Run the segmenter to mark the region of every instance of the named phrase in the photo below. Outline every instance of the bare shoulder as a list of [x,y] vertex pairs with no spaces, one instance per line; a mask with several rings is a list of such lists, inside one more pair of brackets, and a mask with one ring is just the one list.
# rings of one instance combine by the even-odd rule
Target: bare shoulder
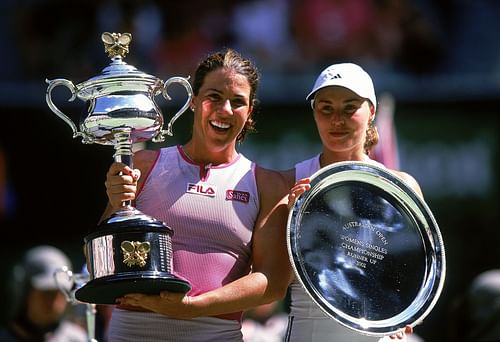
[[391,170],[391,171],[402,179],[414,190],[423,198],[423,194],[421,190],[420,186],[416,180],[413,176],[405,172],[401,171]]
[[281,197],[288,193],[288,184],[286,176],[284,172],[268,169],[257,165],[255,170],[258,189],[260,194],[269,197],[276,198]]
[[291,169],[280,171],[279,171],[287,184],[288,188],[290,188],[294,186],[295,182],[295,176],[296,178],[295,172],[295,168],[291,168]]

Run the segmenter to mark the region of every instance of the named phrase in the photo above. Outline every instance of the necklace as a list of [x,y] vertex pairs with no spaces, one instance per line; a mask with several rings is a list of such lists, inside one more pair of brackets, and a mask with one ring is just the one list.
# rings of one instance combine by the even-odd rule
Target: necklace
[[191,157],[187,152],[184,147],[185,146],[179,145],[180,149],[182,152],[182,153],[191,163],[196,164],[197,164]]
[[[209,160],[207,161],[196,162],[186,150],[184,146],[180,145],[179,146],[180,150],[181,150],[183,155],[192,163],[201,166],[206,165],[210,167],[213,165],[222,165],[231,163],[236,159],[238,158],[239,154],[238,152],[234,151],[233,155],[229,158],[224,158],[224,154],[223,156],[222,154],[223,160],[219,162],[214,162]],[[213,160],[217,160],[216,156],[211,158]]]

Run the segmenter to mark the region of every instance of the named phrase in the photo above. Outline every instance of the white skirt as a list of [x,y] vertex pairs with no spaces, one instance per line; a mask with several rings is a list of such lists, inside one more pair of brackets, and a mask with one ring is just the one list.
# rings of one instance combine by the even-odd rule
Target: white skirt
[[163,315],[151,312],[138,312],[119,309],[114,308],[108,330],[108,342],[147,342],[164,341],[181,342],[210,341],[233,342],[242,341],[241,325],[239,321],[222,319],[213,317],[202,317],[189,320],[185,320],[171,319]]
[[[285,341],[286,342],[375,342],[380,341],[378,337],[364,335],[342,325],[326,315],[311,299],[297,279],[295,279],[290,286],[291,294],[291,307]],[[392,341],[402,342],[402,340],[394,340]]]

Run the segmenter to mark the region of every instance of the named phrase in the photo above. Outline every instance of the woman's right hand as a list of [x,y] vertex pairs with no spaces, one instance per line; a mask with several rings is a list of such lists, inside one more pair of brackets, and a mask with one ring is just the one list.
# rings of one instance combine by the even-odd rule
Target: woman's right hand
[[137,188],[138,180],[140,177],[141,173],[139,169],[133,169],[122,163],[114,162],[110,167],[106,175],[106,182],[105,180],[106,191],[110,205],[115,209],[120,209],[125,201],[131,201],[135,199]]
[[295,184],[291,189],[288,196],[288,209],[290,210],[293,206],[298,197],[306,191],[310,189],[310,178],[305,178],[298,180]]

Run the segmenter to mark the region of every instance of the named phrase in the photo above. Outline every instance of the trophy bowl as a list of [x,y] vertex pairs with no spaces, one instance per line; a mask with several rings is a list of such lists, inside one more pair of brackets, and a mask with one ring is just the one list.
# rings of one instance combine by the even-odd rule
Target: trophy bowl
[[414,326],[420,323],[431,311],[440,295],[445,280],[445,251],[439,228],[430,210],[422,198],[400,179],[383,168],[369,163],[352,161],[336,163],[321,169],[311,176],[311,188],[299,197],[289,215],[287,227],[287,242],[290,259],[296,276],[308,295],[320,309],[337,322],[364,335],[381,336],[393,334],[407,325]]
[[[131,35],[127,33],[112,33],[104,32],[101,38],[111,62],[100,74],[76,85],[65,79],[45,80],[48,84],[46,98],[49,108],[72,129],[74,138],[81,137],[83,143],[114,146],[114,160],[132,167],[133,144],[146,141],[163,142],[166,135],[172,136],[172,126],[175,120],[187,110],[193,96],[191,87],[187,79],[180,77],[171,77],[165,82],[151,75],[145,74],[123,61],[131,41]],[[75,296],[79,301],[98,304],[115,304],[117,298],[127,293],[137,292],[151,294],[157,294],[163,290],[186,292],[191,289],[189,281],[176,275],[173,269],[171,240],[174,230],[164,223],[137,210],[129,202],[124,202],[123,207],[101,223],[94,232],[87,235],[84,239],[84,248],[86,260],[90,275],[89,280],[75,291]],[[52,102],[52,90],[59,85],[68,88],[72,95],[68,102],[77,98],[86,103],[86,109],[82,115],[78,126]],[[166,89],[173,84],[178,84],[184,87],[187,93],[187,100],[169,121],[165,131],[163,115],[154,98],[161,93],[166,100],[171,100]]]

